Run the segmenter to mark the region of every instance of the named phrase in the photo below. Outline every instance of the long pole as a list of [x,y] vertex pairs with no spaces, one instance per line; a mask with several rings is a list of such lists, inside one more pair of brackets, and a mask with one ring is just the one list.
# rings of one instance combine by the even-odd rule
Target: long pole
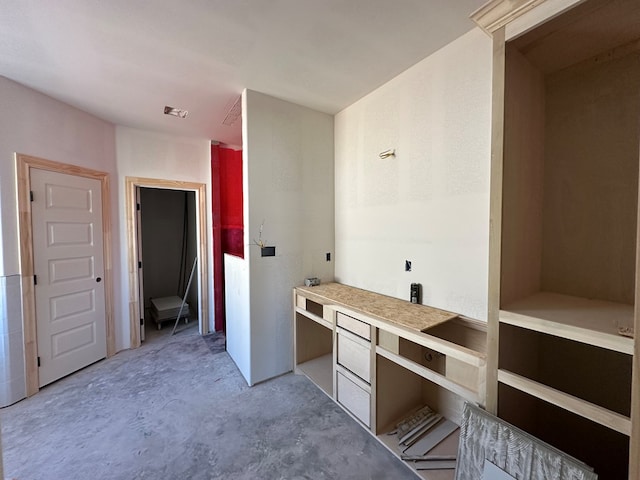
[[184,306],[186,302],[187,294],[189,291],[194,273],[197,265],[198,258],[196,255],[189,278],[188,282],[181,305],[171,335],[174,335],[182,313]]

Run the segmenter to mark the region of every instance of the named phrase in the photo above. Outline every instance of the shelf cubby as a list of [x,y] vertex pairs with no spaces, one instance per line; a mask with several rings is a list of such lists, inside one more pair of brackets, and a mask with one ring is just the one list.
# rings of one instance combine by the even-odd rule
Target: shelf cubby
[[595,468],[600,479],[637,477],[640,467],[636,454],[629,455],[629,446],[638,445],[638,411],[636,346],[633,338],[623,336],[637,328],[636,314],[638,263],[638,180],[640,153],[640,5],[634,1],[584,0],[544,20],[534,7],[529,18],[537,20],[510,38],[508,26],[494,37],[494,112],[496,116],[493,149],[492,219],[489,341],[488,404],[499,416]]
[[333,330],[327,327],[326,321],[317,315],[300,312],[298,307],[295,312],[295,360],[295,370],[303,373],[325,393],[333,398],[334,394],[333,383]]
[[[501,321],[512,323],[631,354],[633,341],[618,335],[618,327],[633,327],[637,217],[640,99],[637,86],[640,82],[640,65],[637,61],[637,50],[619,42],[636,42],[640,38],[639,9],[631,2],[606,2],[591,0],[507,43],[505,57],[505,109],[502,195],[501,292],[500,299]],[[579,42],[575,40],[578,31],[594,33]],[[606,27],[600,22],[604,18],[621,23]]]
[[580,342],[576,342],[557,336],[503,323],[500,327],[500,346],[499,359],[500,371],[531,380],[530,390],[535,390],[534,383],[539,384],[582,400],[586,403],[596,405],[628,419],[631,406],[632,357],[626,354]]
[[[391,434],[395,429],[397,423],[409,414],[426,405],[438,412],[448,419],[459,424],[465,399],[452,392],[424,378],[401,365],[378,354],[376,367],[377,377],[376,416],[376,437],[391,451],[397,456],[401,457],[402,451],[398,445],[398,440],[396,435]],[[457,455],[457,448],[459,432],[457,431],[433,449],[430,453],[440,455]],[[452,480],[454,476],[454,470],[443,470],[417,471],[412,462],[406,462],[418,475],[425,479],[432,480]]]
[[629,437],[556,405],[504,384],[500,384],[499,391],[498,415],[508,422],[526,431],[545,442],[561,450],[594,468],[599,480],[619,480],[628,478],[629,450]]

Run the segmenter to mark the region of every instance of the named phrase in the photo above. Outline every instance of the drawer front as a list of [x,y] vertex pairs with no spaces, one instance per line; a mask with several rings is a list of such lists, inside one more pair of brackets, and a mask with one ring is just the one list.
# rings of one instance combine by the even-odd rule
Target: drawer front
[[337,338],[337,362],[344,367],[370,384],[370,371],[371,363],[370,344],[367,348],[345,334],[341,333],[339,328]]
[[370,427],[370,394],[366,391],[339,372],[336,372],[337,378],[337,401],[368,427]]
[[371,337],[371,328],[369,324],[353,318],[344,314],[338,311],[336,317],[337,321],[337,325],[353,333],[370,341]]

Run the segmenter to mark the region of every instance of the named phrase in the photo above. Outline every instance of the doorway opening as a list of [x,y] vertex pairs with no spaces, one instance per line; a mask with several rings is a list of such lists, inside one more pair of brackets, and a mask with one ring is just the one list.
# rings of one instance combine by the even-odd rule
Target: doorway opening
[[197,283],[193,278],[197,264],[196,220],[195,209],[195,192],[191,191],[138,187],[137,196],[140,207],[137,211],[139,216],[138,229],[138,248],[141,265],[139,269],[139,300],[141,308],[141,342],[150,337],[166,336],[175,331],[193,330],[197,326],[197,322],[189,322],[198,318],[198,298]]
[[[131,347],[138,348],[146,334],[160,325],[171,334],[176,317],[170,318],[152,313],[154,305],[167,305],[152,299],[178,297],[181,301],[185,294],[192,320],[197,319],[198,332],[202,335],[209,333],[208,308],[206,213],[205,184],[164,180],[126,177],[125,181],[128,240]],[[193,277],[190,288],[186,289],[189,277]],[[179,322],[184,326],[184,318]]]

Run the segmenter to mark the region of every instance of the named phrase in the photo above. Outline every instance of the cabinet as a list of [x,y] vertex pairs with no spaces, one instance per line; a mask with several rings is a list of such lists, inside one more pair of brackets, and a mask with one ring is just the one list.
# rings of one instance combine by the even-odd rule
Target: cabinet
[[336,315],[336,366],[335,370],[336,378],[336,400],[366,426],[371,427],[371,393],[372,365],[371,326],[365,322],[346,315],[338,311]]
[[638,276],[638,167],[640,155],[640,5],[636,0],[536,1],[506,1],[492,1],[474,15],[474,19],[494,36],[494,52],[489,321],[487,387],[487,406],[495,414],[592,466],[601,479],[640,478],[638,348],[633,338],[623,335],[637,328]]
[[[397,442],[397,435],[392,435],[397,423],[408,414],[427,404],[453,422],[459,423],[464,401],[485,405],[486,329],[484,323],[439,310],[336,283],[311,287],[297,287],[293,293],[295,342],[294,347],[294,363],[296,372],[304,374],[342,407],[393,453],[399,457],[402,453]],[[406,463],[421,478],[435,480],[454,479],[454,470],[417,471],[413,462]],[[457,452],[458,437],[455,433],[434,448],[433,453],[450,455]]]

